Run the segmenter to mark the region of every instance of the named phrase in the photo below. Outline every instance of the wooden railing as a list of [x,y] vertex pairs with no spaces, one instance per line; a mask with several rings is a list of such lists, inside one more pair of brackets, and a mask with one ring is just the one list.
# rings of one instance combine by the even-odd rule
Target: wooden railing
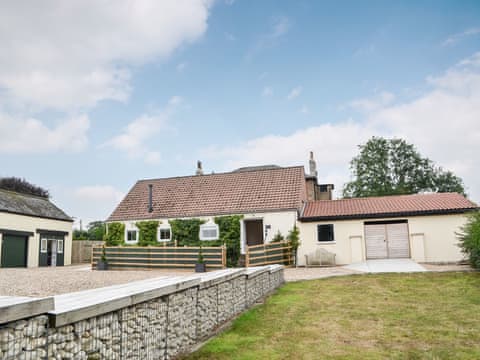
[[[108,265],[108,269],[114,270],[133,269],[139,270],[168,269],[194,268],[195,264],[198,260],[199,247],[123,247],[105,247],[105,253]],[[216,247],[202,247],[203,258],[207,269],[220,269],[226,267],[226,249],[223,245]],[[102,255],[102,247],[94,247],[92,250],[92,268],[96,268],[96,264]]]
[[289,246],[287,242],[277,242],[275,243],[270,243],[259,245],[247,246],[246,251],[246,266],[259,266],[273,264],[293,265],[293,254],[291,246]]

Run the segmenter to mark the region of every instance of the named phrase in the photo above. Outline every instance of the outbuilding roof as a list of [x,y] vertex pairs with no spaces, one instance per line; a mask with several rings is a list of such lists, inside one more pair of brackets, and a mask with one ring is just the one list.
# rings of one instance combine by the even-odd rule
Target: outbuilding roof
[[66,221],[73,221],[73,219],[46,198],[0,189],[0,212],[5,212],[23,215]]
[[373,218],[386,217],[408,216],[436,214],[461,213],[477,209],[477,205],[458,193],[433,193],[429,194],[400,195],[377,197],[355,198],[335,200],[324,200],[308,202],[303,210],[300,219],[302,221],[315,221],[337,219]]
[[[303,165],[294,167],[274,167],[246,169],[225,173],[145,180],[141,180],[136,183],[106,221],[117,221],[185,217],[206,216],[228,214],[239,214],[253,212],[265,212],[279,210],[300,209],[306,197],[305,175]],[[152,187],[153,212],[148,212],[149,191],[148,187],[151,183]]]

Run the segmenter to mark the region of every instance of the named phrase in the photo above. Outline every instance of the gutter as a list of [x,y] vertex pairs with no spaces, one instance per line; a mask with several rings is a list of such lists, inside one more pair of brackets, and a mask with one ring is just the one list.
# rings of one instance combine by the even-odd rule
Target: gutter
[[480,208],[468,208],[443,210],[416,211],[385,213],[358,214],[346,215],[322,216],[300,217],[298,221],[305,222],[327,221],[342,220],[367,219],[382,218],[406,217],[419,216],[437,215],[460,214],[477,210]]

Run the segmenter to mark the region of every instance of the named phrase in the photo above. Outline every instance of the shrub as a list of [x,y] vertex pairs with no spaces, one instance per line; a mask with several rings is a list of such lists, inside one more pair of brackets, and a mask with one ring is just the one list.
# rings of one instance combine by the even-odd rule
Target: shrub
[[141,246],[149,246],[149,245],[153,246],[158,245],[157,236],[157,232],[159,224],[159,221],[155,221],[144,221],[136,222],[136,226],[139,230],[139,234],[138,245]]
[[276,243],[281,242],[285,240],[285,237],[281,234],[279,230],[278,230],[274,237],[273,238],[271,242]]
[[464,254],[468,256],[469,262],[473,268],[480,269],[480,210],[470,214],[467,223],[461,229],[462,233],[458,235],[460,242],[459,246]]
[[112,222],[114,223],[108,223],[107,226],[107,234],[105,234],[104,240],[107,246],[118,246],[123,244],[124,243],[125,233],[125,224],[117,222]]
[[287,237],[288,242],[292,249],[295,266],[297,263],[297,250],[300,245],[299,229],[295,224],[293,228],[293,229],[289,231],[289,233]]

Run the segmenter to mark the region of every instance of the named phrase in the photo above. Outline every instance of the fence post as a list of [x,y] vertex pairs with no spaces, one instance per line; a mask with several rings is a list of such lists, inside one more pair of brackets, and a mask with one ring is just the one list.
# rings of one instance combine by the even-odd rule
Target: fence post
[[94,247],[92,244],[91,251],[91,268],[93,271],[93,267],[94,253]]
[[246,249],[245,264],[248,269],[249,266],[249,248],[247,244]]
[[227,254],[226,247],[224,244],[222,247],[222,265],[224,269],[226,266],[226,256]]

